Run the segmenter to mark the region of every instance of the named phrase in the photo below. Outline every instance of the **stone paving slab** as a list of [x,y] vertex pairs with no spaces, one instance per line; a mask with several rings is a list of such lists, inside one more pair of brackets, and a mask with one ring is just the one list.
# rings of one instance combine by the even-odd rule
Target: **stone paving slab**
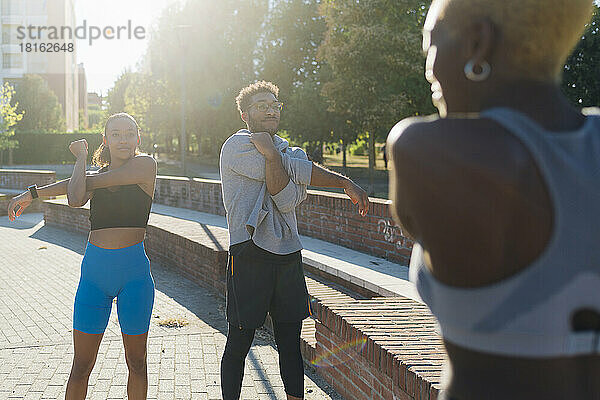
[[[72,309],[86,240],[85,236],[43,226],[43,214],[24,214],[11,224],[6,216],[0,218],[0,377],[0,399],[52,399],[63,398],[73,357],[72,338]],[[225,343],[226,328],[223,299],[159,264],[152,262],[152,272],[156,287],[156,296],[148,343],[149,399],[221,399],[219,365]],[[114,303],[111,318],[99,351],[97,362],[90,378],[88,399],[126,399],[127,369]],[[267,331],[259,330],[246,362],[242,399],[285,399],[283,384],[279,376],[278,359],[273,340]],[[308,367],[305,379],[306,399],[342,399]],[[159,325],[171,319],[179,319],[187,322],[186,327],[170,328]]]

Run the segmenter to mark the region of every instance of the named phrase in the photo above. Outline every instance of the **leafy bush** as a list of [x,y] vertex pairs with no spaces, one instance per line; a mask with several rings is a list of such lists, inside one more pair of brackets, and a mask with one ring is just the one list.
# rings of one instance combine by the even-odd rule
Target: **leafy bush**
[[103,136],[98,133],[62,133],[57,134],[39,133],[16,133],[13,138],[18,142],[18,147],[13,150],[13,162],[16,164],[56,164],[71,163],[75,160],[68,147],[71,142],[80,139],[86,139],[89,147],[88,156],[88,163],[90,162],[94,151],[99,147]]
[[368,154],[368,143],[365,139],[359,138],[353,143],[348,147],[349,151],[351,155],[356,155],[363,156]]

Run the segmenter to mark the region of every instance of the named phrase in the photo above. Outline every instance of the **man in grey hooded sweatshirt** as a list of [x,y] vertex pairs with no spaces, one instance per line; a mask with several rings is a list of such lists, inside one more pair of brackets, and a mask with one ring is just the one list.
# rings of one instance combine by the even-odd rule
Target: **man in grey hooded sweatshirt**
[[279,357],[280,371],[288,399],[303,398],[303,363],[300,351],[300,333],[303,319],[311,314],[309,299],[304,277],[295,209],[307,196],[306,185],[342,188],[357,206],[362,217],[367,214],[369,202],[366,192],[347,178],[311,162],[302,148],[290,147],[286,140],[276,135],[282,105],[277,99],[279,88],[270,82],[260,81],[241,90],[236,100],[242,119],[248,126],[227,139],[221,150],[220,167],[224,205],[227,215],[230,243],[227,271],[227,319],[229,326],[226,346],[221,364],[221,386],[224,400],[238,399],[240,395],[245,359],[251,346],[255,330],[264,323],[267,312],[271,315]]

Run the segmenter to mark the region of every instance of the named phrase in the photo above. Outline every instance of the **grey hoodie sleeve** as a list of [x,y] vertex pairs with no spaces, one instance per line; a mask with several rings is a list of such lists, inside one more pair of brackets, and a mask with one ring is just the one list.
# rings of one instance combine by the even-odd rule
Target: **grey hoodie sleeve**
[[308,160],[306,153],[301,149],[297,148],[293,150],[289,149],[286,153],[282,153],[282,163],[290,178],[290,182],[279,193],[270,196],[277,207],[282,213],[286,213],[294,211],[299,204],[307,198],[307,185],[310,183],[312,171],[312,162]]
[[221,162],[223,166],[229,168],[237,174],[259,181],[265,181],[265,158],[256,148],[249,138],[249,136],[238,135],[234,135],[224,143],[221,153]]
[[294,211],[296,206],[298,206],[302,201],[306,199],[307,195],[306,185],[299,185],[290,180],[287,186],[278,193],[274,195],[270,195],[273,201],[279,210],[283,214],[288,213]]
[[[221,151],[221,163],[223,167],[229,168],[235,173],[255,180],[266,181],[265,168],[265,158],[256,148],[250,140],[249,134],[236,134],[229,138],[224,144]],[[310,184],[312,172],[312,162],[308,160],[306,153],[301,149],[288,147],[285,153],[281,153],[282,164],[289,177],[295,184],[308,185]]]
[[293,148],[295,149],[288,148],[287,152],[282,154],[282,163],[289,177],[294,183],[304,185],[309,185],[311,180],[313,163],[309,161],[306,154],[301,148]]

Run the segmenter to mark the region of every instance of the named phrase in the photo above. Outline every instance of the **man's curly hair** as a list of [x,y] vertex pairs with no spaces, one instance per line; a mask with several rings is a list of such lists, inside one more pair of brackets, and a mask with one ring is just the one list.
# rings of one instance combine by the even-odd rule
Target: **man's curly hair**
[[259,81],[241,89],[238,95],[235,100],[240,113],[245,112],[251,104],[251,97],[259,93],[263,93],[268,92],[272,93],[276,98],[278,97],[279,89],[275,84],[262,80],[264,81]]

